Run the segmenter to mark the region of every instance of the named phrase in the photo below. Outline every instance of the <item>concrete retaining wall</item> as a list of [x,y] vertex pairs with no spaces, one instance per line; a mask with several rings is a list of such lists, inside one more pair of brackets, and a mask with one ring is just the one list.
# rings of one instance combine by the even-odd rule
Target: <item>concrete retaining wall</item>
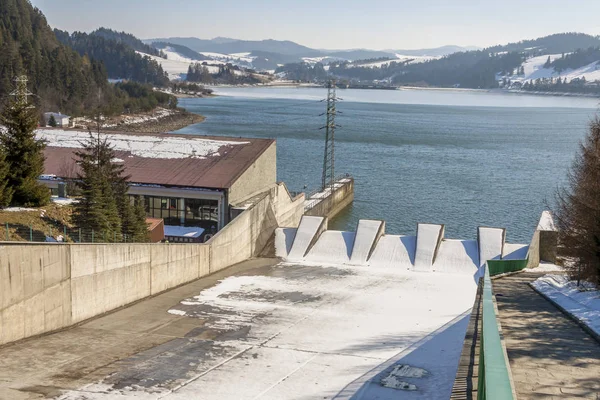
[[312,216],[321,216],[330,219],[334,218],[336,215],[353,202],[354,198],[354,178],[345,178],[350,180],[342,186],[336,189],[333,194],[325,198],[319,202],[313,207],[307,211],[305,215]]
[[258,202],[240,215],[206,244],[82,244],[6,243],[0,244],[0,345],[66,327],[215,272],[259,254],[278,226],[297,226],[304,210],[304,195],[293,200],[282,183],[271,190]]

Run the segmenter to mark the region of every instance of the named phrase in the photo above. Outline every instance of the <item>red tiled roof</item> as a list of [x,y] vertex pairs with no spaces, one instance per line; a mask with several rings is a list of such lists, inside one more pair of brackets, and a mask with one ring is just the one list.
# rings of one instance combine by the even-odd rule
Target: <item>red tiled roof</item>
[[[208,136],[192,136],[196,138],[202,138],[232,142],[240,142],[244,144],[226,145],[219,148],[218,155],[209,156],[203,159],[197,158],[177,158],[167,159],[138,157],[127,151],[115,151],[115,157],[124,160],[126,175],[130,175],[129,182],[141,184],[152,184],[170,186],[224,189],[230,188],[233,184],[276,140],[270,139],[236,138]],[[58,147],[46,147],[45,152],[45,174],[57,176],[63,178],[73,178],[77,176],[77,168],[74,161],[77,149]],[[159,134],[150,134],[154,136],[179,137],[190,138],[190,135]]]

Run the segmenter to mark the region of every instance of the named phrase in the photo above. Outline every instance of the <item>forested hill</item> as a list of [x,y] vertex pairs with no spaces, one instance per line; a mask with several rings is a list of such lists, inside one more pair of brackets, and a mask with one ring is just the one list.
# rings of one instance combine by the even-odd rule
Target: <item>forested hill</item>
[[[174,96],[152,91],[152,87],[133,82],[117,85],[109,84],[106,69],[99,57],[95,59],[87,55],[82,56],[76,51],[59,41],[40,10],[32,6],[28,0],[0,0],[0,109],[14,88],[14,79],[20,75],[27,75],[29,80],[28,89],[35,94],[29,98],[37,107],[39,112],[60,111],[74,116],[83,115],[90,115],[99,110],[104,113],[121,113],[126,109],[132,112],[158,106],[169,107],[176,107],[177,102]],[[149,67],[139,78],[143,83],[148,76],[155,76],[157,81],[164,82],[166,78],[161,70],[148,62],[140,63],[141,57],[132,58],[131,54],[137,55],[134,50],[121,43],[112,41],[106,48],[113,50],[127,48],[113,58],[126,64],[132,62],[127,68],[134,66]],[[107,42],[109,41],[99,36],[93,36],[98,39]]]
[[106,28],[102,27],[90,33],[93,35],[102,37],[108,40],[112,40],[117,42],[122,43],[130,47],[135,50],[143,53],[166,58],[159,50],[151,46],[144,43],[139,39],[131,34],[124,32],[119,32]]
[[60,43],[47,23],[46,19],[39,9],[35,8],[26,0],[1,0],[0,5],[0,98],[4,99],[14,88],[14,79],[17,75],[26,74],[30,80],[29,89],[36,94],[35,100],[42,109],[69,112],[81,111],[85,107],[91,107],[96,100],[98,91],[109,92],[106,73],[100,62],[81,57],[78,53]]
[[132,80],[143,83],[148,83],[157,86],[167,86],[169,82],[168,76],[157,62],[147,57],[143,57],[127,44],[93,34],[88,34],[79,32],[75,32],[70,35],[66,31],[54,30],[56,37],[64,44],[69,46],[78,52],[81,56],[87,56],[92,59],[102,61],[106,69],[109,78]]
[[523,68],[523,63],[533,57],[566,53],[566,57],[552,65],[556,68],[575,68],[594,61],[600,41],[598,37],[577,33],[563,33],[501,46],[496,46],[481,50],[455,53],[436,59],[424,62],[391,62],[376,68],[361,67],[347,62],[330,63],[329,73],[343,79],[356,80],[387,80],[396,85],[408,85],[450,87],[455,86],[471,88],[494,88],[499,86],[497,75],[508,76],[517,75]]

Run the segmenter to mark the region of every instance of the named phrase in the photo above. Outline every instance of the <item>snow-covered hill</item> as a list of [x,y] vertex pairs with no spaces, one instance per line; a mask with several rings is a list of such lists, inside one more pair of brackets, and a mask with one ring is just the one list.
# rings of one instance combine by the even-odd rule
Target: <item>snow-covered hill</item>
[[[185,80],[190,65],[199,62],[182,56],[180,54],[163,50],[167,56],[167,59],[146,54],[145,53],[137,52],[140,55],[149,57],[159,63],[163,69],[168,75],[170,80]],[[210,73],[218,73],[218,66],[212,65],[207,66]],[[210,61],[209,64],[223,64],[222,62],[216,61]]]
[[361,63],[360,61],[349,64],[352,66],[372,68],[379,68],[388,65],[393,62],[410,64],[423,63],[432,60],[441,58],[436,56],[412,56],[408,55],[396,54],[396,58],[394,59],[383,61],[379,61],[368,63]]
[[522,64],[524,71],[524,75],[514,75],[510,76],[498,74],[497,79],[499,82],[505,79],[510,80],[513,84],[517,82],[522,83],[539,79],[548,79],[552,78],[556,79],[561,78],[564,82],[565,78],[569,82],[575,79],[581,79],[584,77],[588,82],[593,81],[600,80],[600,60],[591,63],[577,69],[568,69],[559,73],[552,68],[543,68],[550,56],[551,62],[562,57],[562,54],[553,54],[530,58]]

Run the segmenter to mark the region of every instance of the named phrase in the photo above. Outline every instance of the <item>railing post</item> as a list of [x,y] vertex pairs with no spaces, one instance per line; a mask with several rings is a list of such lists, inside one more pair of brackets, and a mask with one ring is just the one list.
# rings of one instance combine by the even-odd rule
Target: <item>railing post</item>
[[78,229],[79,237],[79,243],[82,243],[82,233],[81,228]]
[[92,228],[91,237],[91,242],[94,243],[94,231]]
[[6,222],[6,241],[10,241],[9,228],[8,222]]
[[29,236],[30,240],[28,241],[33,242],[33,238],[32,227],[30,224],[29,231]]

